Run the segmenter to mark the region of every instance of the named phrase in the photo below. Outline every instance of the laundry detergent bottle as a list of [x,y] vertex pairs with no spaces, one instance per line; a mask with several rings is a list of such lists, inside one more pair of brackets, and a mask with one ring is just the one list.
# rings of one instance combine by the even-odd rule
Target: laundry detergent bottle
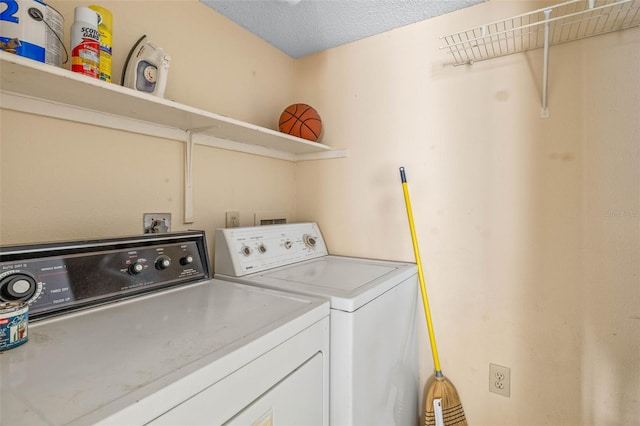
[[74,13],[74,22],[71,28],[70,38],[72,54],[72,59],[71,70],[94,78],[100,78],[100,36],[98,30],[98,14],[93,10],[87,7],[76,7]]

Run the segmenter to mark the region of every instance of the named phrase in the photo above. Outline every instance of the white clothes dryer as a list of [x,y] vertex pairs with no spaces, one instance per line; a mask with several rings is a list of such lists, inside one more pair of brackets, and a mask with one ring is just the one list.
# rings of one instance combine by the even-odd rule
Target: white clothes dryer
[[204,232],[186,232],[0,248],[0,306],[9,302],[29,305],[28,341],[0,354],[0,425],[143,425],[328,425],[330,304],[325,300],[211,279]]
[[316,222],[252,227],[217,229],[215,243],[215,277],[249,285],[324,298],[330,300],[330,368],[329,416],[331,425],[417,425],[419,417],[418,360],[416,334],[416,314],[419,290],[416,264],[330,255]]

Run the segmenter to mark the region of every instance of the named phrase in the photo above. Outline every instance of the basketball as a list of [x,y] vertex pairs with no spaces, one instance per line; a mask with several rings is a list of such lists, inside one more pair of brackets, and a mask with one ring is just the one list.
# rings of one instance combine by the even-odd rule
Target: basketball
[[322,121],[317,111],[309,105],[299,103],[288,106],[282,113],[279,120],[279,130],[284,133],[297,137],[309,140],[314,142],[318,140],[322,131]]

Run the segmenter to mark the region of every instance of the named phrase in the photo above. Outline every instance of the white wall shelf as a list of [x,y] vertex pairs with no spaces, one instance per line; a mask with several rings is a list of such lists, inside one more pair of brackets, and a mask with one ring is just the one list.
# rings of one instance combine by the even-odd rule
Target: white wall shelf
[[455,65],[462,65],[544,47],[542,110],[541,117],[548,118],[547,100],[549,46],[581,39],[633,27],[640,26],[640,0],[571,0],[530,12],[441,37],[447,45],[439,48],[452,55]]
[[195,135],[194,143],[291,161],[346,157],[346,151],[334,150],[329,146],[295,137],[276,131],[223,116],[120,86],[94,79],[56,67],[0,51],[0,105],[4,108],[76,121],[138,133],[185,141],[189,138],[188,131]]
[[306,140],[178,103],[117,85],[90,78],[64,69],[0,51],[0,107],[13,110],[170,139],[185,142],[184,213],[184,223],[193,223],[192,174],[193,145],[197,144],[295,162],[300,161],[339,158],[346,157],[346,150],[333,150],[330,146]]

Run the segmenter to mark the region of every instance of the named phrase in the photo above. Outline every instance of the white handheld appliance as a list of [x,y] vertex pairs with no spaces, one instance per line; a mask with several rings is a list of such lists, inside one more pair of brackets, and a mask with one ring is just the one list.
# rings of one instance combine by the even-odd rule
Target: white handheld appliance
[[168,70],[170,65],[171,57],[165,53],[163,49],[146,40],[146,35],[143,35],[136,43],[130,52],[125,62],[122,80],[122,85],[139,91],[149,93],[156,96],[163,97],[166,86]]

